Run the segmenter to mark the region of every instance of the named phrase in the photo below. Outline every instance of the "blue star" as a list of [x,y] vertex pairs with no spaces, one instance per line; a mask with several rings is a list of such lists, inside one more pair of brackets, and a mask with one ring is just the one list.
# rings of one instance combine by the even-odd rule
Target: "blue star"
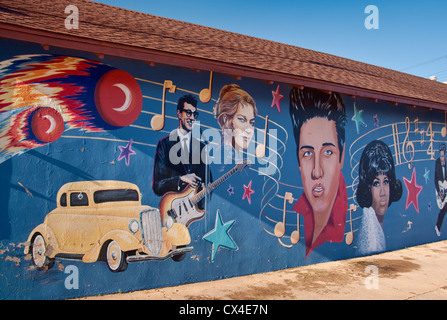
[[355,103],[354,104],[354,115],[351,120],[355,121],[356,125],[356,129],[358,134],[359,134],[359,123],[363,125],[365,127],[367,127],[367,125],[364,121],[362,116],[363,110],[361,110],[357,111]]
[[130,158],[131,155],[135,155],[137,153],[131,149],[132,143],[133,142],[131,138],[129,142],[126,146],[127,147],[119,146],[118,146],[121,152],[120,156],[118,157],[118,161],[123,160],[121,159],[125,158],[126,166],[129,166]]
[[230,249],[237,250],[238,248],[236,244],[229,234],[229,231],[235,222],[235,219],[225,223],[223,223],[219,210],[217,210],[215,226],[214,229],[209,232],[203,236],[203,239],[207,241],[212,243],[212,252],[211,261],[213,262],[219,248],[222,247]]
[[425,172],[423,176],[425,179],[426,184],[427,184],[429,180],[429,176],[430,170],[427,170],[426,166],[425,168]]

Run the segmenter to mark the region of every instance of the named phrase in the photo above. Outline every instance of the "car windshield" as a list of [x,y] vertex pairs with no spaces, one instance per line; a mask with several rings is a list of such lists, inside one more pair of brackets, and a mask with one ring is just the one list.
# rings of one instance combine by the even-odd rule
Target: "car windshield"
[[111,202],[126,201],[139,201],[139,195],[137,191],[133,189],[113,189],[111,190],[102,190],[94,192],[94,202],[97,203]]

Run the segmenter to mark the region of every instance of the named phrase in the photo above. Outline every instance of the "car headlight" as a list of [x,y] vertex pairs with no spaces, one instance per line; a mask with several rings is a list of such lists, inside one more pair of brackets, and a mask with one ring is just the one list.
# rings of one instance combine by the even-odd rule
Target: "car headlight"
[[168,216],[165,221],[165,225],[168,230],[173,227],[174,223],[174,221],[172,217]]
[[137,233],[139,229],[139,225],[138,221],[134,219],[135,220],[132,220],[129,224],[129,230],[133,233]]

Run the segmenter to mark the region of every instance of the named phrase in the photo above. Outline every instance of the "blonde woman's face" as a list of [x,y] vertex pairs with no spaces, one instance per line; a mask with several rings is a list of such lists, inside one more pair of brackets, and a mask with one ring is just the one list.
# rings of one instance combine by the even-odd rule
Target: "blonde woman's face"
[[254,113],[254,109],[252,105],[246,104],[240,104],[237,111],[232,120],[233,131],[234,141],[234,146],[236,150],[243,149],[247,149],[250,142],[254,134],[255,117]]

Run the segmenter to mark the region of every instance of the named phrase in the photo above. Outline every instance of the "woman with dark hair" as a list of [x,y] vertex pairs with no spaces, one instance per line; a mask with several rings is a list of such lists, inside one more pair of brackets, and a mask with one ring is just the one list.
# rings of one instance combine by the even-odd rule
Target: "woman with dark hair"
[[386,250],[385,236],[382,228],[385,214],[391,203],[400,200],[402,193],[402,184],[400,180],[396,179],[395,172],[395,168],[392,154],[388,146],[380,140],[374,140],[367,145],[362,154],[359,165],[359,183],[357,191],[357,201],[359,206],[363,208],[363,213],[358,242],[358,247],[361,254],[370,254],[376,252],[380,252]]

